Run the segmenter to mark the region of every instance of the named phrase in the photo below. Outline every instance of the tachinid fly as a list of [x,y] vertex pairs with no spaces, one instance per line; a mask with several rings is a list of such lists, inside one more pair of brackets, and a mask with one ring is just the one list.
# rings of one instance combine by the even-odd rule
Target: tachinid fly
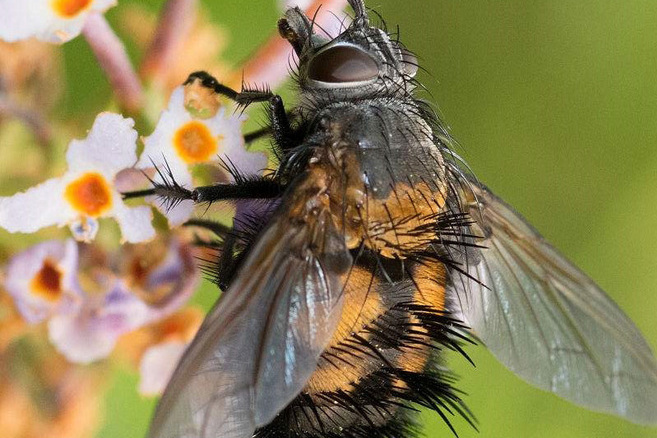
[[511,208],[473,177],[450,148],[450,138],[428,105],[415,97],[417,62],[413,54],[382,30],[370,24],[363,0],[349,0],[355,18],[335,39],[325,38],[298,8],[290,9],[279,22],[279,31],[298,54],[299,105],[288,111],[279,96],[260,90],[233,91],[203,72],[193,73],[186,84],[225,96],[244,106],[256,102],[268,102],[270,126],[261,133],[271,135],[279,166],[266,177],[245,176],[232,167],[236,182],[187,190],[170,180],[155,186],[154,192],[171,204],[187,198],[202,203],[224,200],[260,200],[257,212],[237,218],[234,230],[200,219],[190,224],[211,229],[219,236],[222,248],[212,274],[224,292],[182,359],[158,407],[150,431],[151,438],[244,437],[404,437],[413,432],[416,406],[433,408],[451,428],[450,417],[458,414],[474,422],[457,389],[454,376],[440,364],[440,352],[448,348],[466,354],[463,347],[477,338],[505,365],[529,383],[590,409],[615,414],[640,424],[657,423],[657,363],[648,345],[631,321],[587,276],[566,260]]

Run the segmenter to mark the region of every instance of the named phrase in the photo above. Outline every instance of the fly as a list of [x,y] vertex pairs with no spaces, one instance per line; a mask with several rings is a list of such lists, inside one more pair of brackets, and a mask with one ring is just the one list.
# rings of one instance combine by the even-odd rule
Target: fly
[[450,138],[428,105],[415,97],[417,58],[383,30],[371,25],[363,0],[349,0],[355,16],[351,24],[332,40],[315,33],[314,23],[297,8],[289,9],[279,23],[280,34],[292,45],[299,59],[297,75],[300,105],[288,112],[279,96],[263,90],[231,90],[203,71],[190,75],[186,85],[208,89],[243,106],[256,102],[269,103],[269,129],[280,164],[268,177],[252,177],[232,168],[236,182],[188,189],[168,180],[151,190],[171,204],[189,199],[197,203],[257,199],[267,206],[242,219],[233,230],[199,219],[189,224],[211,228],[222,240],[222,252],[212,274],[226,291],[213,308],[177,368],[154,415],[150,438],[388,437],[409,435],[413,428],[414,405],[434,409],[451,429],[450,416],[458,414],[475,423],[454,385],[455,377],[440,364],[440,352],[450,348],[467,356],[464,347],[476,337],[507,367],[529,383],[590,409],[618,415],[640,424],[657,423],[657,361],[637,328],[593,281],[550,246],[522,217],[473,177],[450,147]]

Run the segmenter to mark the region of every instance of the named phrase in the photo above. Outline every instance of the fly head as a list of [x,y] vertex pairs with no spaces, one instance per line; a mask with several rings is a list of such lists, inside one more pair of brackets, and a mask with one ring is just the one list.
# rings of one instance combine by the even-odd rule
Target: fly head
[[389,97],[408,98],[415,87],[414,77],[417,70],[417,59],[397,41],[391,38],[385,30],[371,25],[363,0],[349,0],[350,4],[355,13],[353,20],[340,34],[332,38],[324,35],[315,23],[298,8],[289,9],[279,23],[279,32],[293,47],[299,59],[298,72],[298,82],[302,92],[316,103],[357,100],[366,99],[370,97]]

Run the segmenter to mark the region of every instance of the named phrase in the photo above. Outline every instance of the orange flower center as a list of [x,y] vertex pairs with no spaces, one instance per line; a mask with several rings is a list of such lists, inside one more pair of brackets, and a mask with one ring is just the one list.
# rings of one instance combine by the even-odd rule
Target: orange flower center
[[49,259],[45,259],[42,267],[30,282],[30,288],[33,294],[51,302],[57,301],[62,296],[62,287],[61,283],[62,279],[62,274],[54,262]]
[[218,146],[218,142],[224,137],[220,136],[214,138],[206,125],[197,121],[190,121],[175,132],[173,141],[175,149],[180,157],[188,164],[198,163],[207,161],[217,152]]
[[97,173],[87,173],[76,180],[68,184],[65,190],[65,198],[75,210],[88,216],[95,217],[99,216],[110,208],[112,203],[112,195],[109,185],[104,177]]
[[59,15],[64,18],[72,18],[74,17],[84,10],[89,7],[93,0],[53,0],[52,5],[55,12]]

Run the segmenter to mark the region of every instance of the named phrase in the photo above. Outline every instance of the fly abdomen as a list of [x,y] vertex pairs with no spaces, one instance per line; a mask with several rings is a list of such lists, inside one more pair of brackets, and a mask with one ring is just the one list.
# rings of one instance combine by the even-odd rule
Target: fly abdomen
[[425,259],[421,262],[384,259],[375,253],[363,250],[345,282],[345,301],[339,326],[328,347],[321,356],[317,369],[301,394],[268,425],[256,431],[255,436],[261,438],[294,437],[379,437],[405,436],[415,428],[414,413],[420,405],[436,410],[446,419],[451,412],[470,417],[452,386],[453,376],[439,366],[439,351],[444,348],[460,350],[458,334],[459,326],[444,310],[445,268],[441,261]]

